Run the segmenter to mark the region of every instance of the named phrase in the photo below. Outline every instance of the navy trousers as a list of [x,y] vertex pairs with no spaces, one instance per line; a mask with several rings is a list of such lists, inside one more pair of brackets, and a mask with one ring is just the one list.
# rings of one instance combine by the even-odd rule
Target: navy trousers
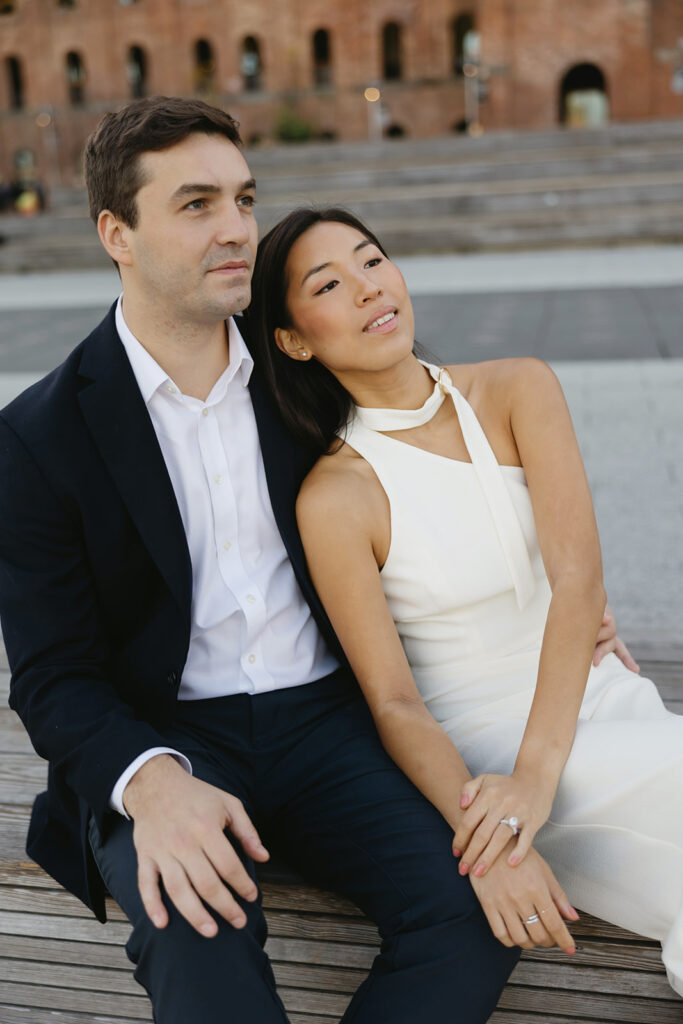
[[[279,850],[303,876],[354,901],[378,926],[383,944],[366,981],[359,988],[344,1015],[342,1024],[481,1024],[489,1018],[520,951],[504,947],[493,936],[468,880],[459,876],[451,850],[452,830],[385,753],[356,682],[341,670],[322,681],[257,696],[241,695],[177,704],[177,717],[167,732],[167,742],[190,757],[195,775],[239,797],[268,847]],[[266,927],[260,903],[242,903],[249,923],[239,931],[220,919],[218,936],[204,939],[184,921],[167,899],[171,922],[164,930],[155,929],[146,916],[137,889],[137,869],[131,822],[112,814],[103,838],[91,827],[91,843],[105,883],[134,926],[126,950],[136,966],[136,977],[149,992],[158,1024],[285,1024],[287,1019],[264,948]],[[244,858],[253,877],[253,863]]]

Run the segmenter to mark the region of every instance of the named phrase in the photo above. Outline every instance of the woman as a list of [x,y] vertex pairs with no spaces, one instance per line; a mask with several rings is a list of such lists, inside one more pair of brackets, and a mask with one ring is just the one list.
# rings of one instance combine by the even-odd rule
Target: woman
[[[661,941],[670,983],[683,995],[683,719],[666,711],[654,686],[607,654],[598,667],[590,665],[605,606],[599,543],[589,490],[564,397],[552,370],[537,360],[510,359],[440,368],[419,361],[413,353],[414,320],[403,278],[370,231],[346,212],[297,210],[262,240],[253,283],[252,342],[288,427],[322,456],[304,482],[296,511],[311,574],[371,709],[383,743],[394,759],[451,823],[459,869],[476,886],[499,855],[515,866],[530,856],[531,843],[545,857],[571,899],[587,911]],[[495,933],[505,944],[545,944],[557,901],[547,892],[525,908],[482,903]]]

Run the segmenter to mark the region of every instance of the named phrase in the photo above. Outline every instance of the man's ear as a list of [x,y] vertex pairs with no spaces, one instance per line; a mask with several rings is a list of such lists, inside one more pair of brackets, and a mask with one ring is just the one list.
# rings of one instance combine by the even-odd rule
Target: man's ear
[[274,334],[275,340],[278,348],[285,354],[298,361],[310,359],[311,353],[306,351],[296,332],[288,329],[276,328]]
[[98,233],[103,246],[110,257],[120,265],[132,265],[132,256],[128,243],[130,228],[124,224],[108,210],[102,210],[98,216],[97,227]]

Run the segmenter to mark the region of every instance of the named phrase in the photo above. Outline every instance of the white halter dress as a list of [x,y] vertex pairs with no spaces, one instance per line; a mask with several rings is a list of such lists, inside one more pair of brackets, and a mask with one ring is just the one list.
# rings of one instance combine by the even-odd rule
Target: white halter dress
[[[534,695],[541,645],[551,593],[542,562],[524,469],[499,465],[471,406],[453,385],[447,373],[425,363],[436,383],[433,394],[419,411],[355,408],[343,439],[370,464],[386,494],[391,510],[391,544],[381,575],[384,591],[417,685],[428,709],[451,737],[473,773],[511,773]],[[548,861],[572,902],[579,908],[661,942],[670,984],[683,996],[683,717],[667,712],[653,683],[629,671],[613,653],[590,671],[573,746],[547,823],[533,844]],[[446,394],[454,403],[471,462],[454,461],[381,433],[419,426],[435,414]]]

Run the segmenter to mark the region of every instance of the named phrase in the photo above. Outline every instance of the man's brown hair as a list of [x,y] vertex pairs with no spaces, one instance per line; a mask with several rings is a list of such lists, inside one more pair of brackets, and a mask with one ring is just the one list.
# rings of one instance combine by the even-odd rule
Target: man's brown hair
[[241,145],[238,124],[227,112],[196,99],[158,96],[134,101],[117,111],[107,113],[87,140],[84,156],[85,177],[91,217],[96,224],[101,210],[109,210],[118,219],[133,230],[137,227],[138,213],[136,198],[138,191],[146,182],[139,158],[143,153],[167,149],[181,142],[193,133],[220,134],[236,145]]

